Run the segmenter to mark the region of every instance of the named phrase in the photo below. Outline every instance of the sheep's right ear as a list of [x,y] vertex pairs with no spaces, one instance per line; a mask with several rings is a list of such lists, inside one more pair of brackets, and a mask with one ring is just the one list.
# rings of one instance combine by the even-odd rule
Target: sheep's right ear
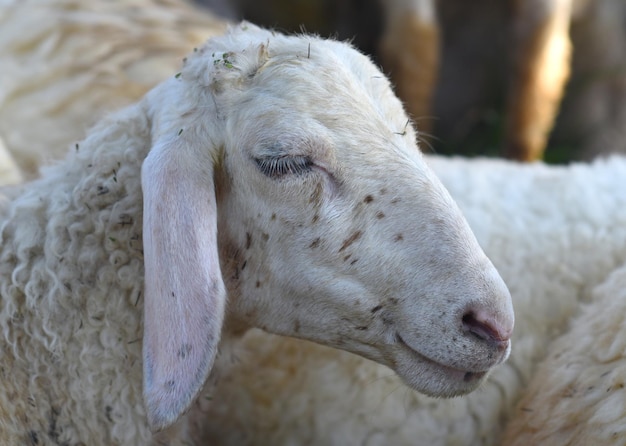
[[142,167],[142,183],[144,203],[143,230],[145,275],[144,339],[143,337],[144,400],[151,429],[157,431],[167,427],[176,421],[189,407],[200,391],[212,367],[220,338],[225,306],[225,292],[218,259],[216,202],[213,181],[212,161],[208,155],[206,160],[200,160],[181,135],[168,141],[157,142],[151,150]]

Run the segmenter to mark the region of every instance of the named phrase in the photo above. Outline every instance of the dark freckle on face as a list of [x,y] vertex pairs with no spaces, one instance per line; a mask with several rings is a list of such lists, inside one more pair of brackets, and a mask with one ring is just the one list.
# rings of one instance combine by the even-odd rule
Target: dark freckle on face
[[394,241],[398,242],[399,241],[403,240],[403,235],[401,234],[396,234],[394,237]]
[[265,233],[262,233],[262,236],[263,240],[267,242],[269,239],[269,234]]
[[351,254],[347,254],[349,255],[346,255],[343,259],[344,262],[348,260],[351,256]]
[[380,211],[376,213],[376,217],[379,219],[381,219],[385,217],[385,214],[381,211]]
[[350,265],[353,265],[357,263],[358,261],[358,259],[354,259],[354,260],[350,262]]
[[394,297],[390,297],[389,300],[390,303],[394,305],[398,304],[398,299]]
[[170,380],[166,382],[166,386],[171,389],[172,388],[175,386],[175,382],[174,380]]
[[192,350],[192,345],[190,344],[183,344],[180,348],[177,353],[177,356],[182,359],[185,359],[189,354]]
[[368,329],[368,326],[358,326],[354,328],[357,330],[363,331]]
[[175,293],[173,292],[171,292],[171,297],[175,298]]
[[315,214],[312,219],[312,223],[316,223],[319,219],[319,215],[317,214]]
[[260,288],[261,284],[261,283],[260,281],[256,281],[256,285],[255,283],[256,288]]
[[240,269],[241,269],[242,272],[246,267],[247,265],[247,261],[244,261],[242,264]]
[[252,240],[251,234],[250,233],[246,233],[246,243],[245,248],[248,249],[250,248]]
[[274,212],[271,216],[271,220],[273,221],[276,220],[276,215]]
[[381,305],[379,305],[377,306],[373,308],[372,307],[371,313],[375,313],[381,310],[384,307]]
[[345,240],[344,241],[340,249],[339,248],[339,252],[341,252],[347,248],[357,240],[361,237],[362,233],[361,231],[355,231],[352,235]]
[[314,240],[313,240],[309,246],[309,248],[313,249],[314,248],[318,247],[320,243],[320,239],[319,237]]
[[370,203],[375,199],[371,196],[373,195],[368,195],[363,199],[364,203]]

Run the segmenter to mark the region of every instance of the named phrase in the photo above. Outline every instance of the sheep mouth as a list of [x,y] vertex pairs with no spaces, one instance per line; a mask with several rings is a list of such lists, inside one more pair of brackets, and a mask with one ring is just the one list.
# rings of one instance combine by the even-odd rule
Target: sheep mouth
[[[404,350],[408,350],[412,357],[416,358],[420,362],[425,364],[432,369],[440,374],[449,378],[454,381],[463,383],[473,388],[480,384],[489,371],[462,370],[434,360],[428,357],[416,350],[406,343],[400,334],[396,331],[396,339],[398,343]],[[445,395],[433,395],[436,396],[447,396]],[[465,391],[461,391],[461,393],[466,393]]]

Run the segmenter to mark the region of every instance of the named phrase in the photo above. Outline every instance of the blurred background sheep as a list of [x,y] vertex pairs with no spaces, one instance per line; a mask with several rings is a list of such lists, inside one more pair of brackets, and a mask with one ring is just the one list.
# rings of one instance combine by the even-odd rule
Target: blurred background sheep
[[41,163],[60,158],[69,146],[84,137],[87,129],[101,118],[103,114],[124,106],[140,98],[146,91],[171,74],[194,46],[199,46],[210,36],[224,32],[227,24],[189,2],[173,0],[148,1],[138,0],[84,2],[80,0],[7,0],[0,4],[0,126],[0,137],[27,179],[34,178]]

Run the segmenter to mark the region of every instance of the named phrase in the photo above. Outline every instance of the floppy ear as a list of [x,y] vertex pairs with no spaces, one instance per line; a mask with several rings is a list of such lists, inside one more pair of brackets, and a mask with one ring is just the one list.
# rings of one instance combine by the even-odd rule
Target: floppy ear
[[157,431],[169,426],[189,407],[201,389],[212,367],[220,338],[225,304],[225,292],[220,270],[217,245],[216,201],[214,192],[212,159],[206,153],[206,159],[198,159],[183,138],[179,136],[167,141],[157,141],[142,166],[142,183],[144,203],[143,232],[145,275],[144,337],[143,342],[144,400],[151,429]]

